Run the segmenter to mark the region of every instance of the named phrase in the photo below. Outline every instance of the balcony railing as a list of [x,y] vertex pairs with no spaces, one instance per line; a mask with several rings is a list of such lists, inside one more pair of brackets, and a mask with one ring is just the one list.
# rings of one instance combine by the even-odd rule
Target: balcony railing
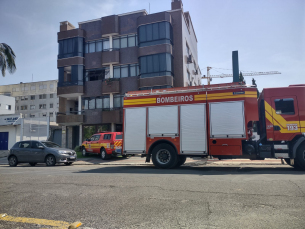
[[58,87],[73,86],[81,86],[83,85],[83,81],[68,81],[66,82],[58,82]]

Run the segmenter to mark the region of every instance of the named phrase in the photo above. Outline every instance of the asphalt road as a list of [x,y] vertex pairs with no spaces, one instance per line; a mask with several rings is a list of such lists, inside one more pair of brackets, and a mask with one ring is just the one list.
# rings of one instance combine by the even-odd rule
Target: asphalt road
[[[179,169],[167,170],[159,170],[150,165],[144,166],[126,166],[80,165],[47,167],[43,165],[34,167],[26,166],[9,167],[5,165],[0,165],[0,213],[5,213],[10,216],[43,219],[68,222],[82,221],[82,228],[257,228],[305,228],[305,172],[297,171],[287,165],[277,166],[258,166],[252,165],[243,167],[237,166],[202,166],[192,167],[184,166]],[[0,228],[51,228],[51,226],[36,224],[19,223],[0,220]]]

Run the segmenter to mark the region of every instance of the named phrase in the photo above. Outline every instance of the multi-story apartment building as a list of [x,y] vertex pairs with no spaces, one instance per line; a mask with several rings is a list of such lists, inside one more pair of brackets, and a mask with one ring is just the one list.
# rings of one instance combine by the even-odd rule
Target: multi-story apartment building
[[5,95],[1,95],[0,93],[0,115],[13,114],[15,113],[15,98],[10,96]]
[[0,85],[0,94],[12,96],[16,102],[14,114],[22,114],[24,118],[29,118],[42,117],[49,116],[51,122],[56,122],[56,115],[58,111],[59,104],[59,100],[57,96],[57,80],[52,80],[48,81],[42,81],[38,82],[24,83],[8,85]]
[[86,129],[90,126],[96,131],[108,130],[115,131],[122,131],[122,110],[124,94],[129,91],[157,89],[200,85],[200,70],[198,66],[197,40],[189,12],[184,12],[182,1],[178,0],[171,0],[171,10],[150,14],[143,10],[117,15],[113,15],[78,23],[80,28],[75,28],[72,24],[66,21],[60,23],[60,31],[58,35],[59,50],[58,57],[58,86],[57,93],[59,97],[59,113],[56,120],[63,127],[62,145],[71,148],[76,146],[83,140]]

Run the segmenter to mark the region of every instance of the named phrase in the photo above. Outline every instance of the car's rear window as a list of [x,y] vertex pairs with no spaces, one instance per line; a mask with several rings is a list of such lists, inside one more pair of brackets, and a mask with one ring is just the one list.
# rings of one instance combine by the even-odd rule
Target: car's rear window
[[122,139],[122,134],[117,134],[116,137],[117,140]]

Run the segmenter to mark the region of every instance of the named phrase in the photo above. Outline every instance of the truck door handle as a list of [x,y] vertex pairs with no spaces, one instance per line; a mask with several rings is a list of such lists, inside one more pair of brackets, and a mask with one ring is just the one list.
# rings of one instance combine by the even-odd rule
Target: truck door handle
[[222,144],[222,146],[228,146],[228,144]]

